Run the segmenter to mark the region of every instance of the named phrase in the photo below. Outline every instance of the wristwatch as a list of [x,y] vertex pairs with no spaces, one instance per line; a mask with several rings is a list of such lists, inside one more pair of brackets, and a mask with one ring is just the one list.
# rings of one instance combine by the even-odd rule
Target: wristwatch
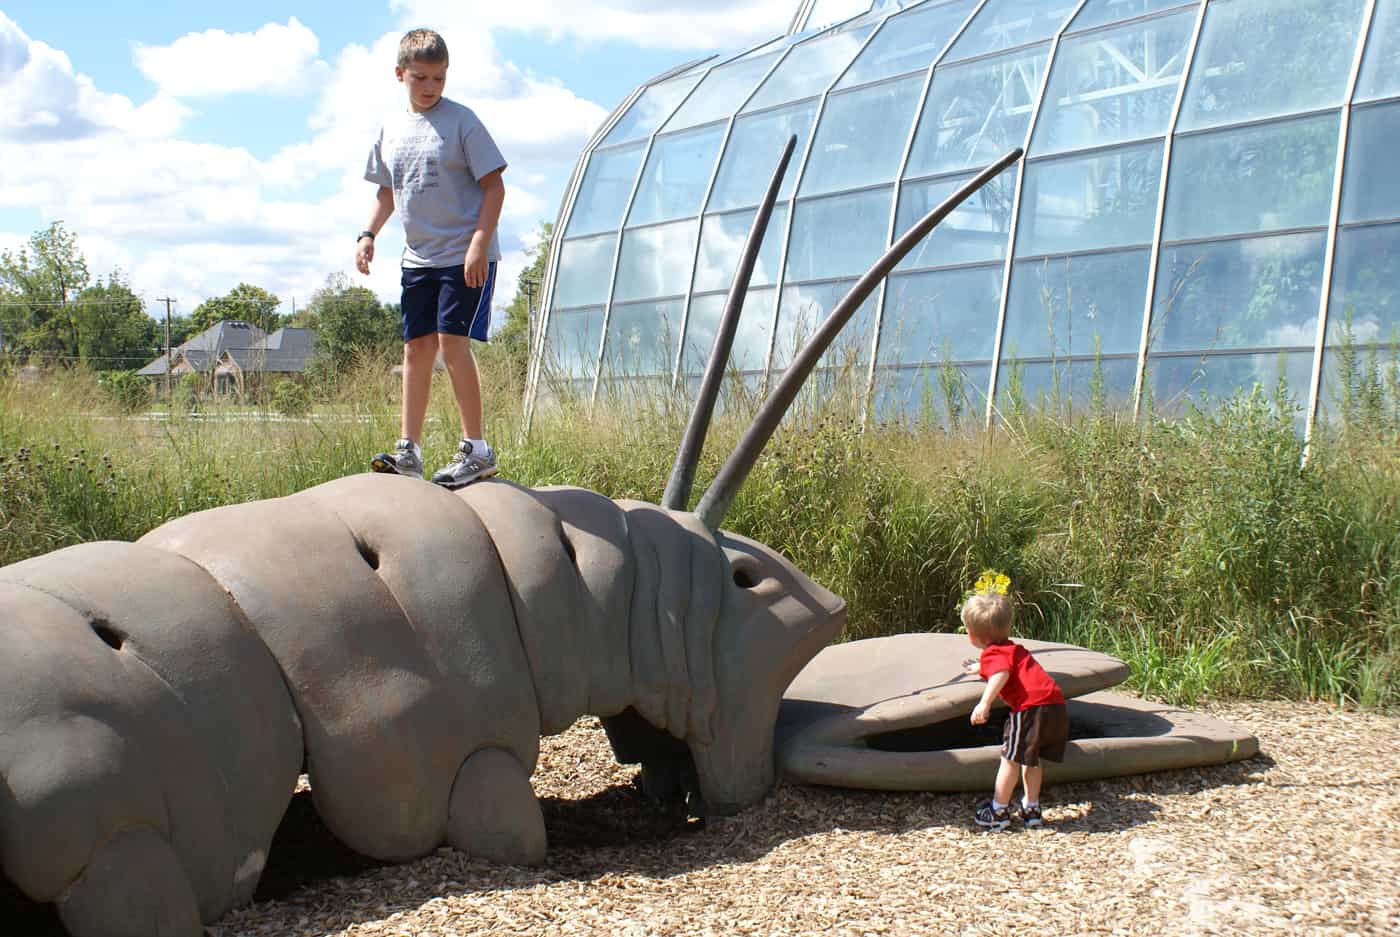
[[357,244],[359,240],[367,237],[372,240],[376,239],[373,231],[367,229],[360,232],[357,237]]

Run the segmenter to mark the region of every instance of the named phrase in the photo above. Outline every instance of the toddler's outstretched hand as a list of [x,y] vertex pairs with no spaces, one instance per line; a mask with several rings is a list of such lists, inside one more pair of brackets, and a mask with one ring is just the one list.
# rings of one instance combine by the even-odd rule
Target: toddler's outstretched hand
[[978,659],[974,658],[969,658],[962,662],[963,673],[967,675],[980,675],[980,663]]

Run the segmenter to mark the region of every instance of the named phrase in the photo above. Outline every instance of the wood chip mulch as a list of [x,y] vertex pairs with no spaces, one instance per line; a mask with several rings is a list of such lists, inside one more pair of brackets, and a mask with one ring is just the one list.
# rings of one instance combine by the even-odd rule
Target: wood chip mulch
[[495,867],[448,850],[406,865],[384,866],[345,851],[318,824],[305,793],[298,793],[273,849],[256,902],[207,929],[209,937],[422,937],[426,935],[664,935],[1141,934],[1153,937],[1217,934],[1397,935],[1400,926],[1400,717],[1340,710],[1326,705],[1252,702],[1199,707],[1257,734],[1263,753],[1245,763],[1047,787],[1044,830],[983,833],[971,823],[971,809],[984,796],[846,791],[781,783],[764,802],[736,817],[703,823],[649,804],[633,787],[634,768],[615,764],[598,720],[587,718],[544,744],[534,786],[543,803],[551,850],[543,868]]

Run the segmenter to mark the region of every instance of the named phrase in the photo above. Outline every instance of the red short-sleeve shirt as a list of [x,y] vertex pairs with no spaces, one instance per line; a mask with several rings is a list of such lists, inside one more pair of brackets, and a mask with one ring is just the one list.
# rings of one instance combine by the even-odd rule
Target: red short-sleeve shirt
[[980,657],[980,674],[985,680],[999,672],[1010,671],[1010,678],[999,694],[1014,713],[1034,706],[1064,703],[1065,699],[1058,685],[1024,647],[1009,640],[991,644],[982,650]]

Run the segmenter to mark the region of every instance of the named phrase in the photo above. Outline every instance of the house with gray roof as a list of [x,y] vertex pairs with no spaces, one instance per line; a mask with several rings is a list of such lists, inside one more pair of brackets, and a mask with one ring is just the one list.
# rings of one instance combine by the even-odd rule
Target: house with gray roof
[[[223,320],[170,351],[169,372],[172,377],[193,374],[206,376],[211,389],[218,395],[247,392],[249,381],[258,382],[271,375],[295,376],[304,372],[314,354],[315,334],[312,329],[285,327],[269,334],[251,323],[235,320]],[[163,356],[152,361],[137,372],[140,376],[154,378],[165,377],[168,360]]]

